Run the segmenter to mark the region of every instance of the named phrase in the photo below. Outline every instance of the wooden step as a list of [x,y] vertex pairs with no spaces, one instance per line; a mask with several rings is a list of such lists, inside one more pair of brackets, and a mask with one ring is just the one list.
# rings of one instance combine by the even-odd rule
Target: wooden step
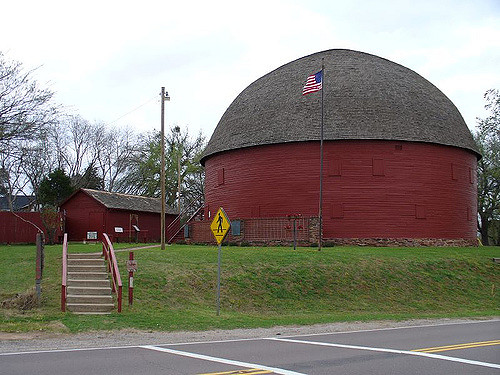
[[68,272],[106,272],[106,268],[104,264],[102,263],[99,265],[68,265]]
[[84,258],[82,257],[94,258],[98,257],[96,258],[102,257],[102,251],[98,251],[100,252],[84,253],[73,253],[69,252],[68,254],[68,258],[75,257]]
[[74,304],[113,304],[113,299],[111,295],[106,295],[78,294],[79,295],[67,294],[67,303]]
[[68,272],[68,280],[107,280],[108,276],[107,272]]
[[101,265],[105,264],[103,259],[97,259],[79,258],[75,258],[71,259],[68,259],[68,266],[79,265],[77,266],[83,265],[87,265],[91,266],[96,265]]
[[111,296],[111,288],[109,285],[106,287],[86,287],[68,286],[67,289],[67,295],[107,295]]
[[77,313],[107,313],[111,312],[114,308],[114,304],[110,303],[111,304],[98,304],[76,303],[67,303],[67,309],[72,312]]
[[110,281],[107,279],[100,280],[70,279],[68,277],[67,286],[70,287],[110,287]]
[[100,253],[68,253],[68,259],[103,259],[102,254],[102,253],[98,252]]

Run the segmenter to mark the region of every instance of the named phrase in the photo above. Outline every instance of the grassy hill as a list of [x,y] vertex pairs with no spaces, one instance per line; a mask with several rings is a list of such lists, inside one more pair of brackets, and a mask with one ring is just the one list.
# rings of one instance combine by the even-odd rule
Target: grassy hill
[[[221,315],[215,316],[215,296],[217,265],[217,247],[174,245],[162,251],[158,248],[134,251],[139,266],[134,281],[134,307],[127,306],[125,262],[129,252],[118,252],[118,259],[124,283],[124,313],[104,316],[81,316],[60,312],[61,246],[47,246],[41,306],[22,311],[19,306],[31,307],[26,301],[34,284],[34,246],[0,246],[0,302],[5,301],[0,309],[0,331],[17,331],[41,329],[78,331],[94,329],[134,328],[148,330],[199,330],[217,328],[256,327],[289,324],[307,324],[354,320],[387,319],[403,319],[419,317],[447,317],[500,315],[500,264],[492,262],[492,257],[500,257],[500,247],[460,248],[379,248],[337,247],[325,248],[320,252],[313,248],[300,248],[295,251],[291,248],[223,247],[222,262]],[[69,252],[100,251],[100,245],[71,244]]]

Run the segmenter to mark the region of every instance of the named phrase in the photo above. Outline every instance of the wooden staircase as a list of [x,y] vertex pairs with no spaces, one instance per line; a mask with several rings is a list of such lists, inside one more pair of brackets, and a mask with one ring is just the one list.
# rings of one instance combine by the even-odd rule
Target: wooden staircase
[[184,232],[184,227],[189,225],[190,222],[194,220],[203,220],[203,213],[204,205],[199,206],[190,216],[186,217],[187,219],[184,224],[181,225],[181,218],[185,215],[187,210],[189,210],[196,201],[192,201],[187,208],[186,207],[184,212],[180,214],[171,222],[167,228],[167,233],[171,233],[174,232],[174,234],[169,236],[170,238],[167,237],[167,243],[176,243],[180,242],[185,241]]
[[111,294],[111,287],[104,259],[102,259],[100,253],[91,253],[77,254],[73,253],[68,255],[67,272],[67,286],[66,307],[68,310],[78,314],[106,314],[111,312],[114,307],[113,298]]

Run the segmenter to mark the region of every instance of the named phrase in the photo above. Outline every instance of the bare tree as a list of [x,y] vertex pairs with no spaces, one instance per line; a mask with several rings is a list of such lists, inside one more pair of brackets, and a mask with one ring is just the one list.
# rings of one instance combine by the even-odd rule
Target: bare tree
[[20,148],[24,156],[24,160],[22,164],[22,170],[30,184],[30,188],[35,197],[35,201],[39,204],[39,186],[43,179],[53,170],[57,168],[53,146],[47,132],[41,132],[40,137],[31,141],[23,141]]
[[32,77],[34,70],[24,71],[21,63],[9,61],[5,59],[4,55],[0,52],[0,145],[17,140],[28,139],[34,136],[37,131],[52,123],[56,120],[59,108],[52,103],[53,92],[47,89],[42,89]]
[[[95,148],[93,145],[99,126],[91,124],[80,116],[75,115],[65,116],[57,126],[51,129],[50,141],[56,153],[56,162],[57,168],[63,170],[72,178],[78,178],[84,175],[89,165],[94,167],[96,160]],[[77,185],[80,181],[74,181]]]
[[118,191],[117,182],[122,178],[128,167],[134,155],[138,148],[137,144],[138,142],[137,138],[132,130],[125,128],[116,128],[108,129],[102,124],[98,124],[95,130],[95,135],[93,144],[95,159],[95,164],[99,171],[104,183],[104,189],[108,191]]
[[53,92],[47,89],[41,88],[33,78],[34,70],[25,71],[20,62],[8,61],[0,51],[0,147],[1,193],[7,197],[11,210],[13,206],[13,201],[17,195],[23,195],[31,180],[26,174],[26,166],[30,159],[30,155],[27,151],[26,145],[35,143],[48,127],[56,122],[61,108],[53,103]]
[[2,150],[0,153],[0,167],[2,179],[2,193],[7,199],[10,211],[14,210],[13,206],[16,198],[19,195],[23,195],[25,187],[28,185],[28,181],[23,173],[24,153],[20,150],[12,143],[5,143]]
[[88,164],[93,164],[94,160],[94,156],[92,153],[92,141],[94,137],[94,132],[95,126],[91,125],[88,121],[79,116],[72,116],[68,118],[67,124],[69,132],[69,145],[66,155],[66,161],[69,175],[74,176],[77,174],[82,174],[85,168],[85,161]]
[[489,116],[484,119],[478,119],[478,129],[474,136],[482,157],[478,162],[478,227],[481,234],[483,244],[488,245],[493,237],[490,232],[490,226],[497,223],[500,219],[500,90],[490,89],[485,93],[484,97],[486,102],[485,107],[489,112]]

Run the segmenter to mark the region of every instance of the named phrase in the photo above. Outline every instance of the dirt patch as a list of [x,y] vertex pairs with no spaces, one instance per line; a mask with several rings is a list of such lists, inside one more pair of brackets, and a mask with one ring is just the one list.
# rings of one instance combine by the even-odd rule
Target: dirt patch
[[10,298],[7,299],[1,302],[0,305],[1,308],[10,309],[17,309],[21,311],[31,310],[32,309],[39,306],[39,300],[34,290],[23,293],[19,293]]

